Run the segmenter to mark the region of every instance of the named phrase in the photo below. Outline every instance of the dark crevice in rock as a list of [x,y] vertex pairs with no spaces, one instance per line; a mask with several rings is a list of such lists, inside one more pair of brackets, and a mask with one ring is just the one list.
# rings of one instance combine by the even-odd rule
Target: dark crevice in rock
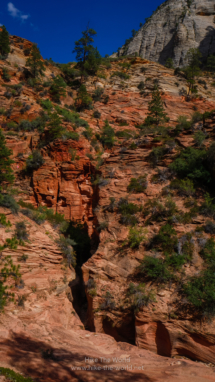
[[103,320],[102,324],[104,333],[109,335],[113,337],[117,342],[126,342],[130,344],[135,345],[135,321],[134,317],[128,317],[121,322],[121,325],[114,326],[114,324],[110,317],[106,316]]

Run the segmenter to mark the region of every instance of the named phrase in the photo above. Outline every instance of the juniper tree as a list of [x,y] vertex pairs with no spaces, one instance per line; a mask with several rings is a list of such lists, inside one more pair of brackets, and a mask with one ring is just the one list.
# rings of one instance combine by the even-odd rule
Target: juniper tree
[[12,159],[10,157],[12,153],[12,150],[8,149],[6,146],[5,142],[5,138],[3,134],[1,128],[0,131],[0,190],[4,184],[5,183],[12,183],[14,179],[13,171],[11,167],[11,164],[14,163]]
[[163,103],[160,92],[157,86],[155,86],[155,87],[152,94],[152,100],[149,102],[148,109],[147,117],[144,124],[149,125],[153,124],[158,126],[162,123],[170,121],[166,113],[165,112]]
[[40,52],[40,51],[36,44],[33,44],[32,49],[31,47],[30,57],[27,59],[26,64],[30,69],[34,78],[38,77],[39,75],[43,75],[44,70],[45,72],[45,67],[42,60],[40,59],[42,58]]
[[5,26],[4,25],[1,27],[2,29],[0,33],[0,52],[2,56],[3,56],[7,55],[10,51],[10,46],[9,35],[8,31],[7,31]]

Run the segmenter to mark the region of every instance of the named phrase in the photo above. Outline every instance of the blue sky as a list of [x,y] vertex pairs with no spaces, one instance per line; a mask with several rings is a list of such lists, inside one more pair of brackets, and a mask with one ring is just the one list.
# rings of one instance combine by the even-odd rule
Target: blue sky
[[8,30],[10,34],[20,36],[38,44],[43,58],[52,58],[54,61],[64,63],[71,61],[75,61],[75,55],[71,53],[74,48],[74,42],[81,37],[81,33],[89,22],[91,28],[95,29],[97,33],[95,40],[95,44],[103,57],[106,54],[112,54],[118,47],[122,46],[126,39],[131,37],[131,30],[134,29],[138,30],[140,22],[144,23],[146,17],[149,17],[152,13],[163,1],[161,0],[153,0],[149,1],[143,0],[84,0],[32,0],[28,1],[24,0],[15,0],[11,2],[3,0],[1,0],[0,17],[0,24],[4,24]]

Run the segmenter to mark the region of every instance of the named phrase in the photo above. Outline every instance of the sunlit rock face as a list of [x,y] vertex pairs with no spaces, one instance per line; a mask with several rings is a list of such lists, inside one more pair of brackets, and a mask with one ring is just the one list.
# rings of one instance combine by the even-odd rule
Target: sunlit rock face
[[214,26],[215,4],[215,0],[208,0],[204,1],[198,0],[170,0],[162,4],[154,13],[148,21],[141,28],[131,42],[120,50],[120,55],[133,55],[137,54],[141,57],[164,64],[167,58],[172,58],[174,62],[175,66],[184,66],[186,63],[186,53],[191,48],[199,48],[204,58],[215,52],[215,30]]

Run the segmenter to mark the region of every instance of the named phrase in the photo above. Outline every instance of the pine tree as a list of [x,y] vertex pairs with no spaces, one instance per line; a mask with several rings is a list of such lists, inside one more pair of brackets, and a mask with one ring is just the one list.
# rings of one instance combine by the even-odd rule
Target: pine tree
[[65,89],[66,85],[66,84],[61,76],[57,75],[53,80],[53,82],[50,88],[50,93],[53,101],[59,103],[60,101],[60,97],[65,97],[66,93]]
[[76,59],[77,61],[83,63],[84,65],[90,53],[94,48],[92,44],[94,41],[93,36],[97,34],[95,30],[91,29],[88,25],[86,30],[82,32],[82,38],[75,42],[75,47],[73,51],[73,53],[76,53]]
[[6,56],[10,51],[10,46],[9,35],[8,31],[7,31],[5,26],[4,25],[1,27],[2,29],[0,33],[0,52],[2,56]]
[[75,42],[75,47],[72,53],[76,53],[76,60],[78,61],[80,70],[81,70],[81,82],[83,77],[84,76],[88,74],[94,75],[98,69],[99,66],[101,62],[101,57],[97,49],[93,47],[92,43],[94,42],[93,36],[97,34],[95,30],[92,29],[87,26],[86,30],[82,32],[82,36],[79,40]]
[[11,167],[11,164],[15,162],[10,158],[12,151],[6,147],[5,142],[5,138],[3,134],[1,128],[0,130],[0,188],[2,188],[3,184],[6,183],[12,183],[14,179],[13,171]]
[[104,147],[111,148],[113,147],[115,140],[115,132],[113,128],[109,125],[108,120],[105,120],[105,125],[104,125],[100,139]]
[[174,63],[172,59],[173,58],[168,58],[166,61],[165,66],[168,68],[174,69]]
[[40,51],[36,44],[33,44],[32,48],[31,49],[31,54],[29,58],[28,58],[26,62],[26,66],[30,67],[32,74],[34,78],[38,77],[39,75],[43,75],[44,70],[45,72],[45,67],[42,60],[41,61],[41,56]]
[[48,125],[49,128],[48,133],[49,137],[49,141],[52,141],[58,138],[62,135],[63,128],[61,124],[61,120],[57,113],[52,113],[51,116],[50,121]]
[[186,75],[187,80],[189,89],[188,94],[188,95],[191,93],[197,93],[197,90],[195,84],[195,78],[199,76],[200,74],[200,66],[201,62],[200,59],[202,56],[201,52],[196,48],[190,48],[187,53],[186,58],[188,62],[188,66],[186,67],[184,71]]
[[166,113],[165,112],[162,99],[161,98],[160,92],[157,86],[156,86],[152,94],[152,99],[149,103],[147,117],[145,120],[145,124],[148,125],[153,125],[153,124],[158,126],[159,125],[162,123],[170,121]]
[[207,69],[211,72],[215,72],[215,57],[214,55],[210,55],[207,60]]
[[97,71],[98,70],[102,60],[102,58],[97,48],[93,48],[91,52],[90,52],[86,61],[84,65],[83,66],[85,72],[90,75],[95,75]]
[[87,109],[91,106],[92,102],[92,99],[90,95],[88,93],[85,85],[82,84],[79,89],[78,91],[77,98],[75,100],[75,105],[78,111],[85,110],[83,109]]

